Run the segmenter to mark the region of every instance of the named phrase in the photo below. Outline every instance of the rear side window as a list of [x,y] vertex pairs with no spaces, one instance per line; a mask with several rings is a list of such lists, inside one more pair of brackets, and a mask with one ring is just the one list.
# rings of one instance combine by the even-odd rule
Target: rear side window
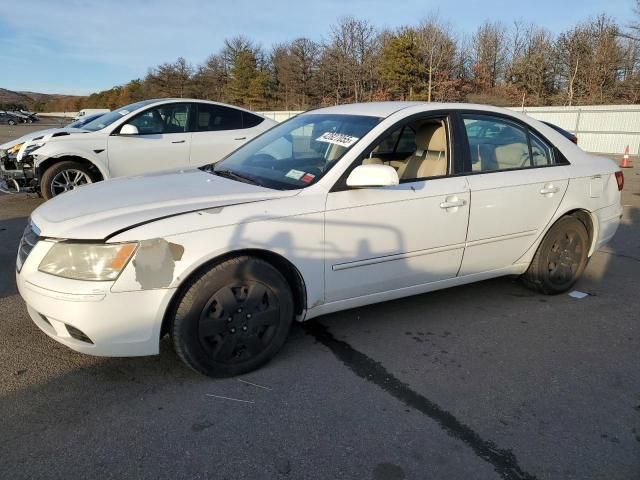
[[243,124],[242,111],[235,109],[218,105],[202,104],[198,104],[198,109],[195,128],[196,131],[215,131],[243,129]]
[[256,126],[263,122],[264,118],[261,117],[250,113],[248,112],[244,112],[243,110],[242,114],[243,122],[243,128],[251,128]]
[[502,118],[480,115],[462,115],[469,145],[472,172],[486,172],[544,166],[554,164],[553,149],[542,140],[523,126]]
[[544,166],[553,164],[554,162],[553,150],[543,141],[534,134],[529,131],[531,145],[532,161],[532,166]]

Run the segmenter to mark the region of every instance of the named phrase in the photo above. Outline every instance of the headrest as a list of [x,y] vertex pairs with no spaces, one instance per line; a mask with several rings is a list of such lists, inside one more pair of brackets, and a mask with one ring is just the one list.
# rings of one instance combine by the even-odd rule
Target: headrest
[[419,127],[415,137],[416,145],[418,149],[434,151],[446,151],[447,149],[446,130],[442,124],[427,123]]

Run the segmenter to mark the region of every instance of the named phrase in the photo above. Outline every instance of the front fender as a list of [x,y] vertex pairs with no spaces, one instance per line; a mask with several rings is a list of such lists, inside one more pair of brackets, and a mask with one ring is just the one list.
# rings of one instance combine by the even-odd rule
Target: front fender
[[52,159],[61,159],[68,156],[71,160],[74,157],[83,159],[90,162],[100,171],[102,178],[106,180],[110,178],[107,162],[106,149],[97,149],[99,153],[92,149],[79,146],[71,148],[62,144],[48,143],[31,153],[34,159],[34,167],[39,169],[42,164]]

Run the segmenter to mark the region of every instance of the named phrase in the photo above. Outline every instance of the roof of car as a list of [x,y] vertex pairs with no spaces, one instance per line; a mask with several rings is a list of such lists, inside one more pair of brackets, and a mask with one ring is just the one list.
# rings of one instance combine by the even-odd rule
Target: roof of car
[[388,101],[386,102],[375,102],[359,103],[345,104],[327,107],[314,110],[307,112],[313,114],[317,113],[328,114],[342,114],[359,115],[381,117],[386,117],[400,110],[413,106],[425,104],[427,102],[407,101]]
[[445,103],[413,101],[389,101],[385,102],[376,102],[345,104],[322,108],[305,112],[308,114],[343,114],[373,116],[378,117],[385,118],[401,110],[412,107],[421,106],[426,110],[450,110],[457,109],[474,110],[507,114],[516,117],[520,117],[519,113],[499,107],[489,105],[465,103]]

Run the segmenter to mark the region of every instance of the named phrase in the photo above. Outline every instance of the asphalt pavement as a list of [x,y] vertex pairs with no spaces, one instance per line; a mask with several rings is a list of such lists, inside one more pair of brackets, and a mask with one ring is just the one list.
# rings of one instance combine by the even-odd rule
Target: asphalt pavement
[[267,366],[242,378],[211,380],[183,367],[165,338],[159,356],[142,358],[98,358],[78,354],[49,339],[31,322],[15,287],[15,251],[29,214],[42,200],[28,194],[0,195],[0,478],[23,479],[113,478],[318,479],[639,479],[640,467],[640,167],[625,170],[624,220],[613,242],[594,255],[576,289],[590,294],[579,300],[565,294],[551,297],[531,292],[512,277],[492,280],[329,315],[295,328],[283,351]]

